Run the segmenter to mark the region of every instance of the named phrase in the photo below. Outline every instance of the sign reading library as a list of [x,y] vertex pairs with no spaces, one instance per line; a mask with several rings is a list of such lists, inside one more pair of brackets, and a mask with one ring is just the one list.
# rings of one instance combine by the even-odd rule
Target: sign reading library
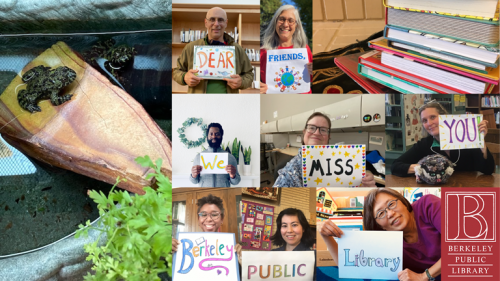
[[267,93],[280,93],[284,94],[301,93],[306,93],[310,91],[310,74],[307,70],[306,65],[308,62],[307,48],[294,48],[292,49],[270,50],[267,51],[266,66],[266,84],[268,85],[268,89]]
[[366,160],[365,145],[335,145],[313,146],[304,145],[302,147],[303,187],[360,187],[362,179],[365,175]]
[[344,231],[344,235],[338,239],[339,278],[373,279],[398,280],[398,272],[402,270],[403,258],[403,231]]
[[179,240],[178,251],[174,253],[173,262],[173,281],[208,280],[221,280],[240,281],[239,276],[238,259],[234,250],[235,238],[233,233],[217,233],[202,232],[198,233],[179,233],[177,239]]
[[440,115],[439,118],[440,145],[440,149],[451,150],[461,149],[482,148],[484,147],[484,138],[479,131],[478,127],[483,118],[483,114],[463,114],[459,115]]
[[200,160],[199,162],[202,167],[201,174],[227,174],[227,171],[225,169],[228,164],[228,153],[200,153]]
[[313,280],[315,268],[315,258],[314,251],[258,251],[244,251],[242,259],[243,260],[242,279],[245,280],[288,280],[292,281],[297,280]]
[[216,46],[204,45],[202,46],[194,46],[194,50],[193,69],[197,69],[199,71],[195,75],[198,77],[206,79],[217,79],[230,78],[230,76],[235,74],[235,46]]

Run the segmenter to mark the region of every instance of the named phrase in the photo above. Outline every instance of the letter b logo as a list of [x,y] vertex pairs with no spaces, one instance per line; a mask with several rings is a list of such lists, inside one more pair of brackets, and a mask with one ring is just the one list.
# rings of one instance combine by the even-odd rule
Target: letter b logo
[[468,241],[496,241],[496,223],[495,219],[496,197],[494,192],[445,192],[446,196],[446,242],[461,241],[463,242]]

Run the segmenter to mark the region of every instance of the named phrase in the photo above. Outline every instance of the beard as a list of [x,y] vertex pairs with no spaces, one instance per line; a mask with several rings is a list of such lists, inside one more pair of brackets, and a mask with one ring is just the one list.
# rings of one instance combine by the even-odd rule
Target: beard
[[[207,138],[208,145],[214,149],[215,149],[219,148],[222,142],[222,138],[215,138],[208,140]],[[215,140],[215,142],[212,141]]]

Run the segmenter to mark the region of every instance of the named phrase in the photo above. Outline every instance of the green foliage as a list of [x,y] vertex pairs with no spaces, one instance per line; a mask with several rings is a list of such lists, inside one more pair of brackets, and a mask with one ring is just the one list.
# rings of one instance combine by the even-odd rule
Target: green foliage
[[[172,217],[172,186],[170,180],[160,172],[163,159],[158,159],[155,164],[148,156],[135,158],[136,162],[143,166],[152,168],[155,172],[147,175],[147,179],[155,178],[158,188],[145,187],[145,195],[130,196],[127,191],[115,190],[116,184],[127,179],[118,179],[107,197],[102,191],[91,190],[89,196],[97,203],[101,218],[97,227],[91,226],[90,221],[86,221],[86,226],[80,225],[75,237],[88,237],[88,229],[95,229],[101,232],[98,239],[94,242],[83,246],[88,255],[87,260],[92,261],[95,275],[87,274],[84,280],[160,280],[158,273],[167,272],[171,275],[171,267],[167,268],[164,259],[171,265],[172,264],[171,243]],[[99,246],[99,241],[103,233],[107,234],[108,240],[104,246]],[[120,208],[114,204],[119,202]]]
[[244,150],[243,146],[241,146],[241,150],[243,154],[244,158],[244,164],[246,165],[250,165],[251,155],[251,149],[250,145],[248,149],[245,148]]
[[299,10],[300,18],[302,22],[303,27],[309,42],[308,45],[312,52],[312,28],[313,24],[312,17],[312,5],[311,0],[294,0],[292,1],[296,4],[294,6]]
[[283,5],[282,0],[261,0],[261,4],[260,8],[261,12],[260,17],[261,29],[262,35],[265,30],[266,29],[274,14],[279,7]]
[[230,148],[230,141],[228,141],[228,143],[225,149],[224,150],[228,152],[230,154],[232,154]]
[[239,164],[239,149],[240,151],[241,142],[236,139],[238,138],[235,138],[233,142],[232,150],[232,154],[236,159],[237,164]]

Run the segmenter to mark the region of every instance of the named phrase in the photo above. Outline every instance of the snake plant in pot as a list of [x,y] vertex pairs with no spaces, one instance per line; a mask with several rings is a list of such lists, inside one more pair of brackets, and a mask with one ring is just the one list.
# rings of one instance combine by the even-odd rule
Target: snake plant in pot
[[244,157],[244,174],[247,175],[251,175],[251,167],[250,163],[251,159],[251,148],[249,145],[248,149],[244,149],[242,145],[241,147],[241,151]]

